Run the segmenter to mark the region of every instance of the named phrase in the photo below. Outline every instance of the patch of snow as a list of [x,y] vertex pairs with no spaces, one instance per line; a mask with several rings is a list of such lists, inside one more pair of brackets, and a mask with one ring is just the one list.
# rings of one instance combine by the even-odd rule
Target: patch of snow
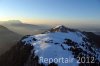
[[63,25],[59,25],[54,28],[55,29],[61,27],[61,29]]

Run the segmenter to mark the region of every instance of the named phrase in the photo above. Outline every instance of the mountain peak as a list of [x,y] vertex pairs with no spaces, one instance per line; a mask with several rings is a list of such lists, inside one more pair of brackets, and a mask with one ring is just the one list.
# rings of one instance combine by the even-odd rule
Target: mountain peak
[[76,30],[75,29],[71,29],[63,25],[59,25],[49,30],[48,32],[66,32],[64,33],[71,31],[71,32],[75,32]]
[[55,27],[55,29],[58,28],[67,28],[63,25],[59,25]]

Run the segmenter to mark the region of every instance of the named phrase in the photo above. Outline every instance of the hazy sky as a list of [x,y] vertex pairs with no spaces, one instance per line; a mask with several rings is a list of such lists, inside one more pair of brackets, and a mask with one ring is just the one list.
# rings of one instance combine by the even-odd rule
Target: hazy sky
[[24,22],[43,23],[47,23],[45,22],[51,23],[52,21],[52,23],[56,22],[63,23],[61,22],[65,23],[69,22],[72,23],[76,23],[76,22],[81,24],[82,23],[87,23],[100,24],[100,0],[0,0],[0,18],[1,22],[3,19],[3,21],[8,20],[20,20]]

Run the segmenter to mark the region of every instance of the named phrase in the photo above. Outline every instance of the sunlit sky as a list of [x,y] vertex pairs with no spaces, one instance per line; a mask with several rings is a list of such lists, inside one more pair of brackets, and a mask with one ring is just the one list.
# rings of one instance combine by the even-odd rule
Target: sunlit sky
[[55,22],[64,23],[71,22],[69,23],[79,22],[84,23],[82,22],[87,23],[91,23],[100,24],[100,0],[0,0],[0,21],[11,20],[20,20],[24,22],[35,23],[47,23],[45,22],[52,23],[50,22],[54,23]]

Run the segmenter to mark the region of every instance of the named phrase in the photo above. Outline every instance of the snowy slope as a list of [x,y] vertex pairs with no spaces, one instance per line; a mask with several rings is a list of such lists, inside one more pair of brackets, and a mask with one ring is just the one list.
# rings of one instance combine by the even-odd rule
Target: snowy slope
[[96,46],[92,46],[90,42],[86,39],[88,39],[88,37],[84,35],[81,31],[75,30],[70,29],[65,27],[61,25],[56,27],[48,31],[43,34],[41,34],[30,36],[25,37],[27,38],[22,39],[22,43],[23,41],[24,45],[28,45],[29,44],[34,47],[32,51],[31,50],[31,54],[35,54],[34,58],[36,56],[40,57],[39,58],[41,57],[51,59],[49,58],[56,59],[54,58],[58,59],[63,57],[64,59],[68,58],[66,59],[70,58],[72,59],[73,57],[73,60],[71,61],[66,62],[68,63],[63,62],[65,63],[61,62],[56,62],[52,61],[54,62],[44,62],[39,59],[39,63],[42,63],[46,66],[48,66],[48,64],[55,62],[53,63],[57,64],[59,66],[77,66],[81,63],[77,63],[78,60],[80,60],[76,57],[92,57],[96,58],[92,61],[96,63],[99,62],[100,62],[100,52],[98,51],[99,50],[94,47]]

